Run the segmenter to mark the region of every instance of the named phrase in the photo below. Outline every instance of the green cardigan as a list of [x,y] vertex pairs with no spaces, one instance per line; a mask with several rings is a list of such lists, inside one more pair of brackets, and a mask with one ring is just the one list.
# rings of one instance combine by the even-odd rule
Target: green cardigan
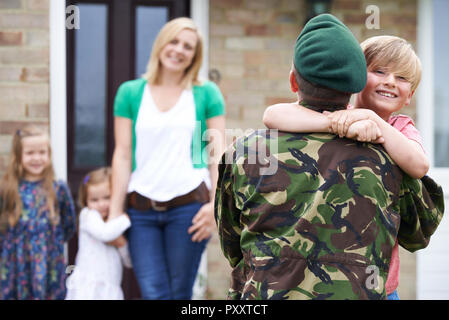
[[[213,117],[225,114],[224,99],[218,87],[213,82],[207,81],[200,85],[196,85],[192,87],[196,110],[196,125],[194,131],[191,148],[192,152],[192,161],[195,168],[208,168],[206,146],[208,141],[204,140],[203,136],[207,128],[206,120]],[[118,89],[114,102],[114,116],[128,118],[132,120],[132,172],[136,167],[135,150],[136,152],[136,135],[135,128],[143,94],[144,88],[147,83],[146,79],[141,78],[124,82]]]

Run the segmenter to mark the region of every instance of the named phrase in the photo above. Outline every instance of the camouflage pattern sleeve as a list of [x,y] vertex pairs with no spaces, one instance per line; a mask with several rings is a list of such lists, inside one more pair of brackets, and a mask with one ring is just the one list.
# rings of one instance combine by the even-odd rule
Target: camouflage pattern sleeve
[[231,279],[231,287],[228,294],[228,299],[240,299],[241,295],[241,290],[245,282],[243,275],[243,267],[244,269],[243,256],[240,247],[240,239],[241,231],[239,210],[235,207],[234,195],[232,189],[232,163],[226,162],[226,158],[234,154],[234,150],[231,146],[225,153],[222,158],[222,162],[219,166],[219,175],[216,192],[215,201],[215,218],[217,225],[220,242],[223,253],[233,269]]
[[411,252],[424,248],[428,245],[431,236],[435,231],[441,221],[444,211],[444,197],[442,189],[434,180],[427,176],[424,177],[420,180],[410,178],[408,175],[404,175],[402,183],[399,204],[401,219],[398,235],[398,241],[401,246]]

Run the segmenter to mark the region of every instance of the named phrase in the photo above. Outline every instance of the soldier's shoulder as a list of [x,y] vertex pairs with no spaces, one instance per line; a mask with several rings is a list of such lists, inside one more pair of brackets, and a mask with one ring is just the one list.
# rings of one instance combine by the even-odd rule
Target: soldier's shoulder
[[269,139],[270,135],[270,130],[268,129],[247,129],[247,130],[243,132],[240,130],[236,130],[232,136],[232,142],[229,147],[228,149],[235,149],[237,146],[242,145],[247,145],[254,139],[259,139],[257,140],[264,139]]

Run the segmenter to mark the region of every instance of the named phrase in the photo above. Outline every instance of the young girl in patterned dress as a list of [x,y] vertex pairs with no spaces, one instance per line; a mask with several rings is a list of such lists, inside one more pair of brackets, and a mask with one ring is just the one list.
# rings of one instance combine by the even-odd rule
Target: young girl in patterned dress
[[21,130],[17,130],[13,138],[9,166],[0,183],[0,299],[64,299],[66,291],[65,284],[65,278],[66,262],[64,256],[64,245],[74,234],[76,227],[75,211],[69,188],[64,182],[55,180],[51,157],[51,151],[49,138],[46,132],[36,127],[28,127]]

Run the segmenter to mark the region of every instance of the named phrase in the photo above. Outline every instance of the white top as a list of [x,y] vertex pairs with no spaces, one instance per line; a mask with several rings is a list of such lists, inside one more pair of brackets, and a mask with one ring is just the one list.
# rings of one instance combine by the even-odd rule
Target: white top
[[131,176],[127,192],[135,191],[148,198],[158,201],[167,201],[191,191],[197,187],[204,180],[210,189],[209,173],[207,168],[195,169],[192,164],[191,149],[192,138],[196,121],[196,110],[192,90],[184,90],[177,102],[171,109],[165,112],[159,111],[153,99],[148,85],[145,86],[141,104],[136,122],[136,167]]
[[119,249],[106,243],[119,237],[132,224],[126,215],[122,215],[110,221],[105,222],[97,211],[85,208],[80,212],[79,225],[79,244],[76,259],[76,265],[74,271],[67,279],[67,291],[66,300],[123,300],[123,293],[121,288],[122,274],[122,263],[127,267],[131,268],[131,261],[127,245]]

